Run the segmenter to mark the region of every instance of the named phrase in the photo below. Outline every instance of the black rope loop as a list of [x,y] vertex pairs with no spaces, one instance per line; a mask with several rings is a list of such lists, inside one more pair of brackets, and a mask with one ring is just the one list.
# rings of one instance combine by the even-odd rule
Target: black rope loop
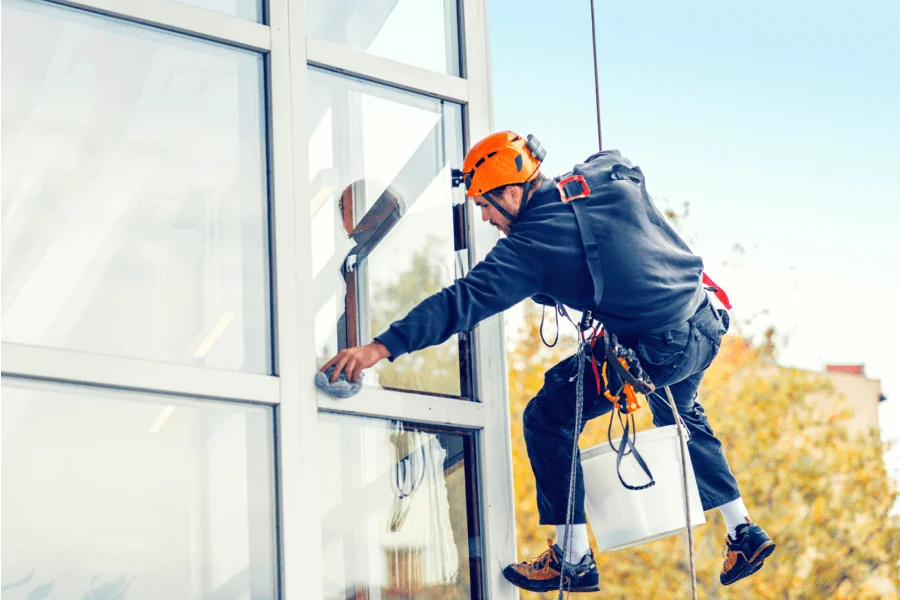
[[554,308],[555,319],[556,323],[556,337],[553,344],[549,344],[544,337],[544,331],[543,333],[546,305],[544,305],[542,309],[542,318],[540,328],[540,334],[542,341],[547,347],[552,348],[556,345],[559,340],[560,331],[559,330],[559,315],[558,308]]

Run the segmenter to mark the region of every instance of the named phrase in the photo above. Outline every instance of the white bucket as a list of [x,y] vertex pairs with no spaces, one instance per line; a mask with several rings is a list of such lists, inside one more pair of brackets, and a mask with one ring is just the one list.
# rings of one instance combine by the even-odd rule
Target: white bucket
[[[678,434],[675,424],[637,432],[635,444],[657,484],[645,489],[636,491],[625,488],[618,478],[616,468],[617,452],[612,449],[607,441],[582,451],[581,460],[584,475],[585,497],[585,510],[600,551],[612,551],[646,543],[686,531],[683,486]],[[689,455],[685,446],[692,527],[704,525],[705,519]],[[631,453],[622,459],[620,471],[625,482],[633,487],[649,483],[649,479]],[[620,437],[611,443],[618,448]],[[685,429],[685,440],[689,437]]]

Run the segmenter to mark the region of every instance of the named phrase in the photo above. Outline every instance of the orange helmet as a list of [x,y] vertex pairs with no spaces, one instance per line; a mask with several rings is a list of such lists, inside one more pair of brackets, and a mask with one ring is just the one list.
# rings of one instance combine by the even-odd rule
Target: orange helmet
[[512,184],[523,184],[532,180],[537,176],[540,165],[546,154],[537,139],[530,135],[525,139],[512,131],[502,131],[489,135],[474,145],[468,153],[463,164],[462,175],[466,190],[466,195],[470,197],[479,196],[499,187]]

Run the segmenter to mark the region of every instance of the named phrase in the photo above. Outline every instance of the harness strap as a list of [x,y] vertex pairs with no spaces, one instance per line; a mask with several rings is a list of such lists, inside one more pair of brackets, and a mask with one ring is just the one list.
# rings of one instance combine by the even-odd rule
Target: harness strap
[[601,261],[600,247],[595,238],[590,226],[584,202],[572,202],[586,256],[586,260],[593,282],[593,298],[587,299],[586,306],[600,306],[604,288],[603,270]]
[[645,184],[645,178],[640,166],[629,167],[620,163],[618,163],[612,166],[610,174],[610,178],[616,180],[621,180],[628,179],[639,184],[644,188]]
[[[560,192],[562,202],[567,204],[571,202],[576,218],[586,256],[586,260],[593,283],[593,297],[586,299],[585,304],[589,306],[600,306],[604,290],[604,282],[600,246],[595,239],[586,210],[583,202],[575,201],[587,198],[590,194],[590,187],[582,175],[572,175],[557,182],[556,186]],[[609,179],[629,179],[641,184],[642,192],[646,194],[643,174],[639,167],[630,168],[621,164],[617,164],[612,167]]]

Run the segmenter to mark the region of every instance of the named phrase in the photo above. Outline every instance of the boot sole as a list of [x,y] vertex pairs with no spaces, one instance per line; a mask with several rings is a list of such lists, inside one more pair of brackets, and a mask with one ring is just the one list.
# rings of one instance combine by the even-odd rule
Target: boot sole
[[[548,592],[558,591],[559,587],[558,583],[549,587],[545,582],[543,585],[536,584],[530,586],[528,581],[514,581],[505,575],[507,574],[504,571],[504,577],[513,585],[517,587],[528,591],[545,593]],[[599,583],[591,586],[584,586],[566,587],[565,590],[575,593],[588,592],[600,592]]]
[[[600,592],[599,584],[594,586],[568,587],[563,588],[566,592],[577,593]],[[549,587],[525,586],[521,584],[512,583],[520,588],[529,591],[543,593],[558,591],[559,586]]]
[[738,577],[726,583],[721,584],[726,586],[730,585],[757,572],[762,567],[764,562],[774,551],[776,546],[775,542],[770,540],[761,545],[754,554],[750,561],[746,564],[743,570]]

